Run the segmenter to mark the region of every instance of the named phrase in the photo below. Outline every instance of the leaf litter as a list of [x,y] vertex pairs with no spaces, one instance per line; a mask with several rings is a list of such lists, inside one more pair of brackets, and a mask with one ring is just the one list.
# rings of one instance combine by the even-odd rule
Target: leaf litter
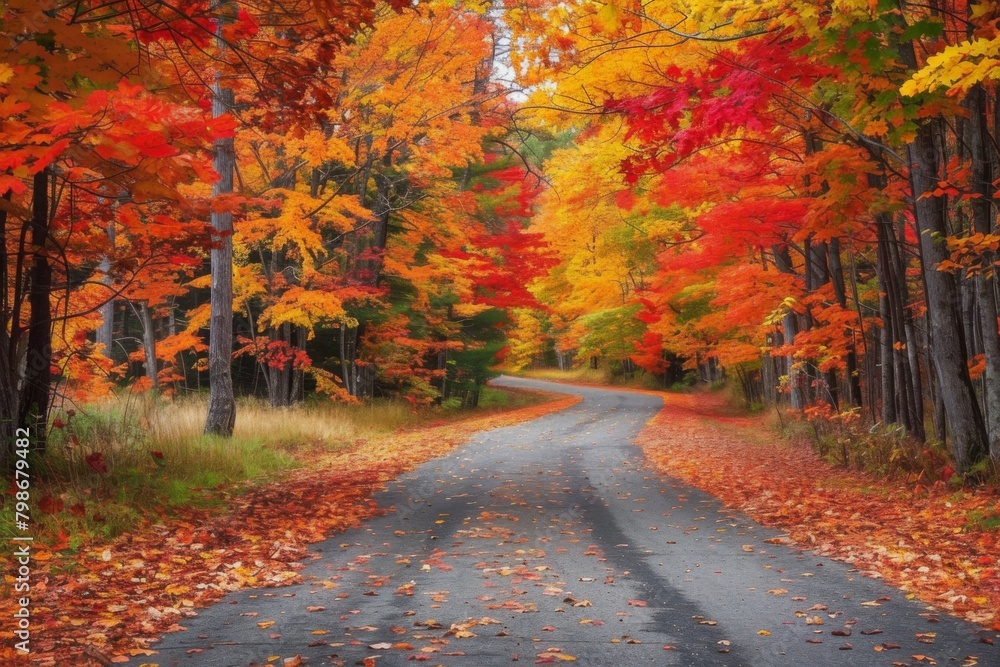
[[[637,440],[650,463],[659,470],[720,498],[729,507],[741,510],[761,524],[780,528],[788,534],[768,542],[796,545],[850,564],[865,575],[882,578],[924,602],[987,628],[1000,631],[1000,560],[996,551],[996,532],[969,529],[969,516],[1000,512],[1000,492],[989,490],[921,489],[919,493],[904,482],[874,477],[828,464],[809,448],[773,442],[760,418],[731,416],[723,398],[708,394],[689,395],[671,394],[665,398],[665,408],[649,422]],[[877,600],[862,604],[876,607]]]

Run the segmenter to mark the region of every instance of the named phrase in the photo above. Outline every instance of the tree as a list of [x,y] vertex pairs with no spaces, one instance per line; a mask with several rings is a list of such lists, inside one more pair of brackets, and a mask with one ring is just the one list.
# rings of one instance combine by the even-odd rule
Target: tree
[[[3,428],[30,427],[39,450],[44,447],[54,368],[75,368],[78,376],[95,351],[88,349],[85,330],[72,322],[88,316],[155,265],[185,264],[204,242],[203,230],[197,223],[188,227],[196,208],[178,189],[182,184],[211,172],[204,162],[206,141],[229,130],[223,122],[206,122],[200,110],[162,100],[121,79],[119,66],[130,61],[128,44],[104,30],[100,22],[74,23],[69,12],[38,13],[36,6],[14,2],[3,18],[9,49],[0,70],[0,93],[5,107],[2,192],[4,294],[0,307],[4,361],[0,366],[5,403],[14,419],[3,423]],[[111,217],[118,213],[135,251],[128,257],[115,256],[106,231]]]
[[[795,406],[826,399],[836,408],[867,404],[869,414],[902,424],[914,438],[924,439],[923,404],[929,397],[935,404],[935,433],[944,439],[945,424],[957,467],[968,472],[992,445],[991,405],[996,394],[996,292],[985,288],[996,216],[991,204],[996,147],[984,148],[996,94],[987,74],[997,55],[993,6],[974,5],[951,12],[916,4],[769,2],[658,6],[619,2],[568,7],[558,3],[534,3],[532,14],[513,8],[510,18],[521,50],[514,58],[539,84],[527,109],[541,122],[566,122],[586,135],[623,123],[622,182],[655,194],[661,204],[683,207],[687,220],[665,253],[661,245],[646,317],[664,340],[684,341],[688,356],[722,358],[727,366],[751,363],[754,345],[768,351],[757,372],[771,384],[784,374]],[[756,309],[738,307],[741,280],[765,292]],[[741,323],[714,310],[725,306],[746,317]],[[607,198],[619,186],[608,182],[596,190]],[[864,321],[872,307],[879,317]]]

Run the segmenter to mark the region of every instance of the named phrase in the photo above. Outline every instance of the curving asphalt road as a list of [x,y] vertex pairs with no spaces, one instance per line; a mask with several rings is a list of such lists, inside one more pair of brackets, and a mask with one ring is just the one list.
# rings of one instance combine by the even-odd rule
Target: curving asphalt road
[[998,636],[906,600],[902,592],[861,576],[845,565],[767,541],[780,535],[723,506],[714,498],[647,469],[632,439],[663,404],[656,396],[605,389],[572,387],[504,377],[496,384],[539,388],[581,395],[584,400],[572,408],[517,426],[485,432],[451,454],[398,479],[376,500],[395,511],[317,545],[301,586],[239,592],[184,623],[188,631],[165,636],[157,656],[132,662],[213,667],[282,664],[282,659],[300,655],[306,665],[388,665],[478,666],[574,662],[583,666],[678,665],[687,667],[850,666],[950,665],[1000,666],[1000,649],[981,640]]

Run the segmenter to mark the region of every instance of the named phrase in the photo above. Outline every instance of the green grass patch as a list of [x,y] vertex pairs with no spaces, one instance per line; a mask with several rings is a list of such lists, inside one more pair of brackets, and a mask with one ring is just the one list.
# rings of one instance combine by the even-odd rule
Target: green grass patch
[[516,388],[504,387],[495,387],[487,385],[481,389],[479,401],[479,409],[487,411],[504,411],[520,409],[546,402],[551,397],[538,392]]
[[970,532],[995,532],[1000,530],[1000,513],[992,512],[986,512],[979,510],[968,511],[966,523],[964,529]]

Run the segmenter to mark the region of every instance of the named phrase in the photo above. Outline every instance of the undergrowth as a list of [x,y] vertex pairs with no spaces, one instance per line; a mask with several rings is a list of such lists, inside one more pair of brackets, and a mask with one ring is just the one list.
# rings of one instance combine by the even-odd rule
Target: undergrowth
[[799,415],[787,410],[783,419],[781,408],[776,408],[783,430],[793,438],[808,440],[820,455],[828,462],[848,468],[860,470],[880,478],[892,478],[907,481],[917,491],[931,486],[959,488],[970,485],[1000,486],[1000,476],[990,460],[986,458],[960,476],[945,443],[932,439],[922,442],[912,436],[899,424],[867,423],[861,416],[859,408],[836,413],[826,403],[809,406]]
[[930,486],[960,488],[969,484],[1000,487],[1000,473],[988,457],[962,475],[957,474],[954,463],[945,444],[932,439],[923,443],[910,436],[900,424],[872,424],[863,419],[859,409],[837,412],[825,403],[810,405],[800,412],[786,406],[771,403],[748,405],[732,381],[720,390],[730,408],[746,415],[759,414],[766,419],[769,430],[779,432],[786,441],[810,445],[825,460],[832,464],[865,472],[879,478],[892,478],[907,482],[917,491]]

